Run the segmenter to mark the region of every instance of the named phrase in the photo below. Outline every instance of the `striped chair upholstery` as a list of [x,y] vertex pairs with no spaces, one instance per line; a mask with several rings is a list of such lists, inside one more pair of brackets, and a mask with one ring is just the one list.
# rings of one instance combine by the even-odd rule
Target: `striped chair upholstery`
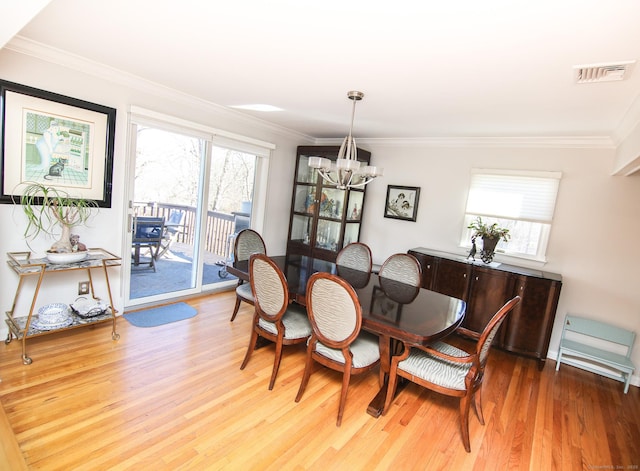
[[367,272],[371,272],[372,264],[372,257],[370,248],[365,243],[355,242],[344,247],[338,254],[336,260],[336,265],[356,270]]
[[[264,242],[259,233],[251,229],[244,229],[237,234],[234,244],[234,260],[243,261],[249,260],[250,256],[255,253],[266,254],[266,247]],[[245,283],[239,279],[236,289],[236,300],[233,313],[230,321],[233,322],[239,310],[241,301],[254,305],[254,297],[250,285]]]
[[460,424],[463,442],[466,451],[470,453],[470,445],[468,419],[471,400],[475,397],[475,407],[480,423],[484,425],[481,403],[481,388],[490,346],[498,330],[508,314],[521,300],[518,295],[503,305],[489,322],[481,334],[462,329],[466,335],[475,338],[478,342],[471,353],[442,341],[436,342],[426,347],[413,345],[405,343],[403,353],[392,358],[389,376],[389,381],[383,414],[387,412],[395,394],[398,375],[424,387],[443,394],[460,398]]
[[361,331],[362,315],[360,303],[352,286],[343,279],[335,275],[323,272],[319,272],[312,275],[308,281],[306,293],[307,311],[313,332],[308,342],[305,369],[300,387],[295,400],[300,402],[313,370],[313,361],[329,368],[343,373],[342,389],[336,426],[341,425],[351,375],[367,372],[376,366],[380,362],[379,340],[375,335]]
[[240,369],[244,369],[248,363],[252,353],[256,348],[258,336],[275,343],[275,358],[269,386],[270,391],[274,385],[280,365],[283,346],[306,342],[312,332],[305,308],[301,306],[290,302],[287,283],[283,273],[273,261],[264,254],[253,254],[250,259],[249,271],[251,287],[255,297],[254,305],[255,310],[249,346]]
[[404,253],[399,253],[390,256],[387,258],[380,269],[379,274],[380,277],[398,281],[412,286],[419,287],[421,286],[422,269],[420,263],[413,255]]

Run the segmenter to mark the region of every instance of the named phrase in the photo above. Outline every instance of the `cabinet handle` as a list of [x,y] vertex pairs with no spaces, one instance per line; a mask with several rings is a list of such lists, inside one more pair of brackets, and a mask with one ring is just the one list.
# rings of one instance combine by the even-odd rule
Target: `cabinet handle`
[[463,278],[466,278],[467,276],[466,272],[464,275],[463,273]]
[[432,267],[429,265],[427,265],[426,268],[429,269]]
[[479,278],[477,275],[475,278],[475,281],[478,281],[479,279]]

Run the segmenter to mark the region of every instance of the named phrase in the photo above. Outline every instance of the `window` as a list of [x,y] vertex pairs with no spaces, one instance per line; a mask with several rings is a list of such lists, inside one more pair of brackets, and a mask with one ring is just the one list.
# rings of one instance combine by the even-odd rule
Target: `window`
[[501,241],[496,248],[497,253],[540,261],[545,261],[546,251],[561,174],[560,172],[539,172],[473,169],[465,214],[464,227],[460,245],[470,248],[471,230],[466,227],[478,216],[482,217],[483,221],[491,223],[497,222],[500,226],[509,228],[511,237],[508,243]]

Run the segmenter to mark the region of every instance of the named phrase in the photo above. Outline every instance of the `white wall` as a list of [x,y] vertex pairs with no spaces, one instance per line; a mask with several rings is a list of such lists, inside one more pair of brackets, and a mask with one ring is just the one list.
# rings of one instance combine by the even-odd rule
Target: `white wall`
[[[284,253],[289,220],[288,209],[290,204],[296,145],[311,143],[305,137],[253,120],[248,120],[238,113],[223,111],[217,106],[204,103],[168,90],[159,89],[151,84],[141,87],[138,82],[116,83],[2,49],[0,53],[0,78],[6,80],[112,107],[117,108],[112,205],[111,209],[101,209],[88,228],[77,228],[82,241],[90,247],[102,247],[122,257],[129,255],[122,245],[125,226],[125,204],[127,193],[127,147],[128,111],[131,104],[219,129],[274,143],[276,147],[269,160],[269,173],[277,179],[268,183],[268,197],[263,234],[268,247],[276,253]],[[9,252],[30,250],[42,256],[53,240],[40,237],[28,245],[22,237],[26,220],[19,206],[2,204],[0,208],[0,255]],[[72,302],[77,296],[77,273],[51,277],[43,287],[37,307],[47,302]],[[3,261],[0,265],[0,312],[10,311],[18,279]],[[122,313],[124,303],[122,284],[119,269],[111,270],[111,281],[115,307]],[[3,321],[0,325],[0,334],[5,336],[6,326]],[[24,312],[23,307],[19,304],[16,312]],[[94,272],[99,282],[98,272]]]
[[[462,253],[458,246],[471,167],[559,171],[563,173],[545,270],[562,274],[564,280],[549,355],[555,357],[563,316],[569,312],[608,321],[640,333],[640,292],[638,288],[640,259],[637,240],[640,229],[638,205],[640,198],[640,176],[622,177],[611,175],[615,157],[615,150],[568,147],[512,147],[480,145],[436,146],[425,144],[388,145],[359,139],[360,146],[371,151],[373,164],[385,167],[385,176],[368,186],[361,240],[370,245],[377,263],[388,256],[417,246]],[[104,247],[122,256],[126,255],[122,242],[126,171],[127,111],[131,104],[277,144],[270,163],[270,176],[264,237],[272,255],[285,252],[296,145],[309,144],[305,137],[286,133],[252,120],[248,121],[172,93],[157,93],[154,87],[140,88],[135,85],[118,84],[5,50],[0,50],[0,78],[117,108],[117,119],[113,206],[103,211],[81,237],[88,245]],[[383,218],[387,184],[421,187],[417,223]],[[22,234],[24,224],[22,211],[9,205],[0,205],[0,252],[27,250]],[[18,277],[4,264],[0,264],[0,311],[10,309]],[[56,295],[66,299],[74,298],[76,287],[58,283]],[[115,307],[122,307],[121,277],[114,278]],[[640,346],[636,345],[633,361],[640,367]],[[49,241],[38,241],[42,251]]]
[[[381,263],[389,255],[419,246],[466,255],[465,249],[458,248],[471,168],[488,168],[559,171],[562,175],[552,231],[545,265],[520,264],[562,274],[563,284],[549,354],[555,358],[565,313],[578,314],[616,324],[640,334],[640,298],[639,281],[640,251],[636,250],[640,228],[640,175],[627,177],[610,176],[615,155],[614,149],[479,147],[392,147],[364,143],[360,146],[372,152],[372,162],[385,168],[385,177],[368,185],[361,240],[370,245],[376,263]],[[421,187],[420,199],[416,223],[382,217],[387,184]],[[631,358],[640,367],[640,339]],[[506,260],[498,255],[495,260],[518,264],[515,259]],[[640,384],[636,373],[635,384]]]

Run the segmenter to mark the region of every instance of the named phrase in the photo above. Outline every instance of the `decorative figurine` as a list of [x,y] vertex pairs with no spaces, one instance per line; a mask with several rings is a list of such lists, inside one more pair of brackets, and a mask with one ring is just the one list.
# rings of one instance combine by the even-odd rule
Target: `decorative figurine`
[[71,247],[73,252],[84,251],[88,250],[87,249],[86,245],[79,241],[80,237],[80,236],[76,234],[72,234],[70,238]]
[[475,242],[476,238],[476,236],[474,236],[471,238],[472,244],[472,246],[469,253],[467,257],[467,259],[471,258],[474,262],[475,261],[475,257],[477,250]]

